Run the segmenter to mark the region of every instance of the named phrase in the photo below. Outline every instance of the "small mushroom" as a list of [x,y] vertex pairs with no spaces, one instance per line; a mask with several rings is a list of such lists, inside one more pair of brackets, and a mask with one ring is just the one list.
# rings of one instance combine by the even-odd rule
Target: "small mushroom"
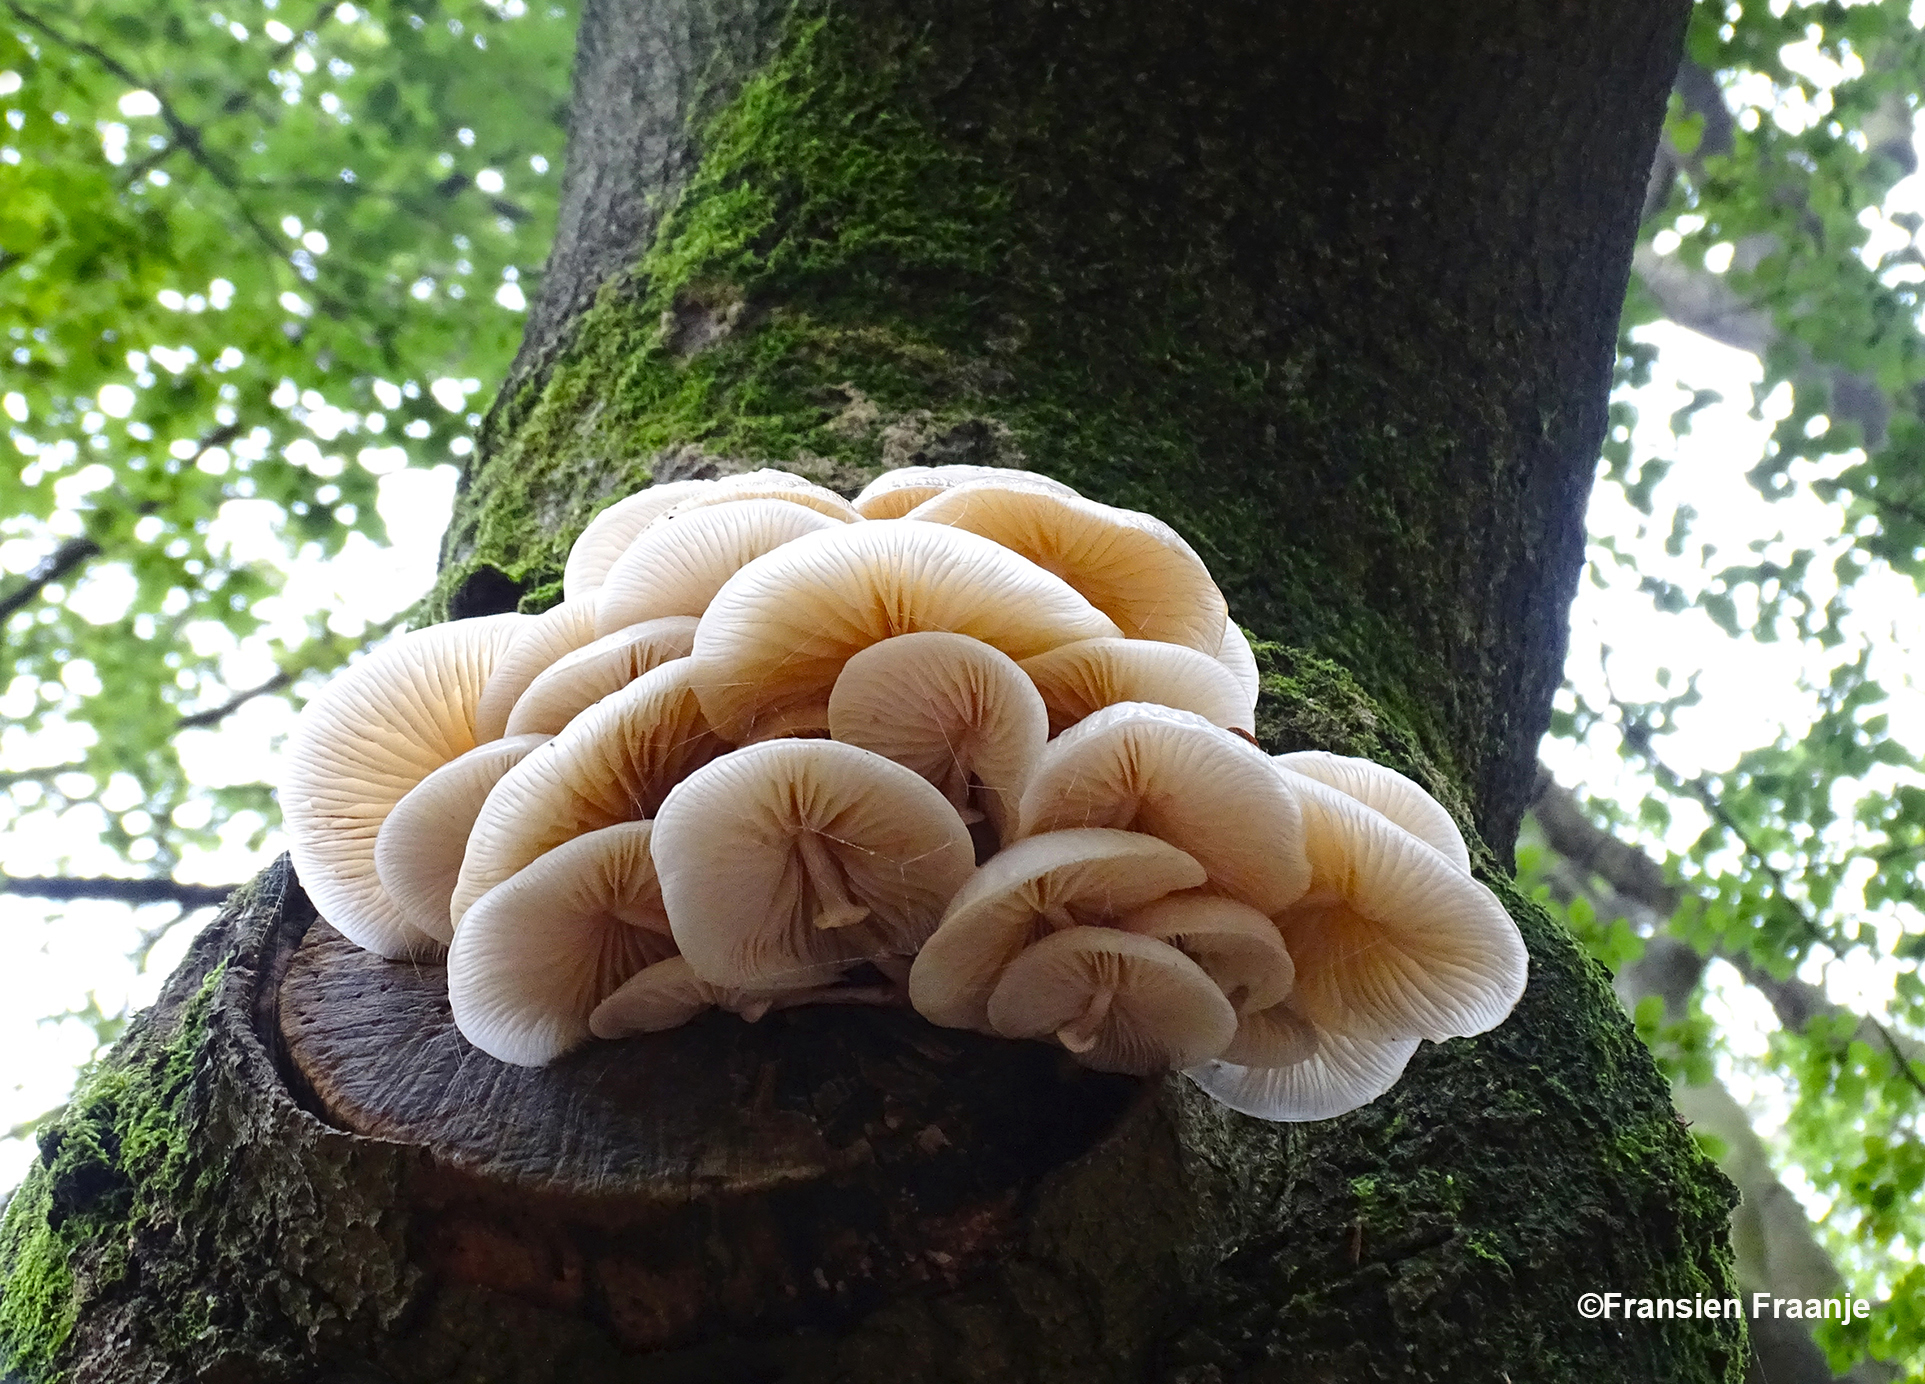
[[1018,665],[999,650],[963,635],[922,631],[884,640],[850,657],[837,679],[828,702],[829,731],[834,739],[872,751],[917,772],[939,789],[967,824],[987,819],[998,841],[1007,840],[1023,787],[1047,740],[1047,717],[1041,697]]
[[1071,487],[1035,472],[1018,469],[958,464],[942,466],[910,466],[888,471],[869,483],[857,496],[853,506],[863,518],[869,520],[901,518],[921,503],[959,485],[988,480],[1014,481],[1028,483],[1069,495],[1077,494]]
[[526,756],[549,739],[544,733],[502,738],[483,744],[429,774],[396,804],[381,825],[375,841],[374,864],[382,884],[407,921],[445,947],[453,938],[450,904],[472,827],[487,797],[499,780]]
[[699,977],[725,988],[769,990],[821,985],[858,960],[915,954],[972,868],[973,850],[967,829],[940,793],[913,771],[856,747],[826,740],[783,739],[745,747],[714,761],[672,790],[657,815],[653,851],[674,936]]
[[688,681],[688,660],[676,660],[659,667],[583,712],[543,749],[508,772],[489,795],[475,823],[450,907],[458,935],[464,913],[479,897],[546,852],[577,836],[625,821],[650,819],[672,788],[726,748],[709,730]]
[[1307,1060],[1315,1053],[1318,1043],[1317,1030],[1285,1000],[1265,1009],[1239,1014],[1237,1034],[1219,1057],[1223,1062],[1252,1067],[1286,1066]]
[[1360,802],[1313,780],[1296,785],[1312,876],[1310,890],[1293,905],[1272,913],[1298,970],[1292,1006],[1323,1030],[1376,1042],[1468,1036],[1493,1028],[1510,1013],[1526,985],[1528,957],[1516,926],[1490,891],[1427,844]]
[[1261,750],[1194,713],[1145,703],[1126,702],[1104,707],[1050,743],[1025,792],[1019,809],[1018,838],[1074,827],[1112,827],[1154,835],[1191,854],[1207,870],[1212,889],[1274,916],[1300,898],[1310,883],[1300,811],[1288,784]]
[[1466,844],[1450,814],[1420,786],[1400,773],[1365,758],[1338,756],[1317,750],[1272,756],[1279,767],[1312,779],[1370,807],[1438,851],[1461,870],[1470,871],[1470,859]]
[[775,1010],[804,1005],[831,1004],[891,1005],[899,1002],[900,992],[892,985],[833,985],[774,992],[741,990],[715,986],[702,979],[682,956],[676,955],[639,971],[603,1001],[590,1016],[589,1027],[596,1037],[614,1039],[675,1028],[687,1023],[708,1008],[719,1007],[753,1023]]
[[831,490],[787,473],[763,471],[724,479],[715,489],[688,497],[662,518],[680,518],[706,507],[727,503],[768,500],[804,507],[827,518],[844,522],[859,522],[862,517],[847,499]]
[[1360,1108],[1381,1096],[1398,1081],[1419,1043],[1414,1039],[1377,1042],[1318,1031],[1315,1048],[1308,1057],[1293,1063],[1271,1066],[1245,1065],[1218,1058],[1186,1070],[1184,1074],[1216,1101],[1242,1113],[1270,1121],[1305,1121],[1329,1119]]
[[718,483],[711,480],[688,480],[655,485],[616,501],[594,517],[572,546],[564,568],[563,585],[565,600],[585,598],[601,587],[607,573],[632,541],[656,518],[684,500],[713,488]]
[[1173,529],[1153,517],[1025,483],[986,481],[956,487],[922,503],[906,517],[913,521],[953,526],[990,538],[1062,578],[1113,620],[1125,637],[1173,642],[1214,657],[1222,645],[1227,606],[1203,562]]
[[806,506],[765,498],[739,500],[725,491],[719,498],[728,502],[684,513],[679,507],[638,536],[610,569],[596,597],[595,630],[603,636],[633,624],[674,616],[700,617],[725,582],[751,560],[806,534],[839,526],[837,521]]
[[757,719],[826,697],[851,656],[885,639],[925,630],[946,631],[982,640],[1018,661],[1070,641],[1116,634],[1115,626],[1065,583],[995,543],[960,529],[896,520],[844,525],[794,540],[749,562],[722,587],[703,616],[694,641],[695,683],[705,711],[720,734],[737,744],[751,739]]
[[1276,928],[1266,916],[1245,904],[1200,892],[1170,894],[1121,916],[1116,923],[1121,929],[1168,943],[1195,961],[1218,986],[1241,1018],[1280,1004],[1291,991],[1295,968]]
[[434,955],[440,950],[433,937],[410,924],[381,885],[373,858],[378,832],[391,809],[432,771],[475,748],[475,711],[488,676],[529,617],[505,615],[440,624],[402,635],[340,673],[305,706],[289,743],[278,795],[293,861],[304,889],[324,918],[358,946],[390,958]]
[[1220,1053],[1235,1034],[1237,1018],[1228,1001],[1200,967],[1176,948],[1147,937],[1106,928],[1073,927],[1043,938],[1009,963],[988,1002],[988,1019],[995,1033],[1012,1038],[1054,1038],[1082,1064],[1097,1070],[1142,1075],[1194,1066]]
[[594,600],[565,601],[528,621],[489,677],[476,711],[476,740],[483,744],[504,735],[514,706],[532,682],[559,659],[592,641],[596,636]]
[[470,1043],[502,1061],[527,1066],[546,1065],[590,1036],[590,1017],[606,998],[638,971],[675,954],[650,856],[651,823],[629,822],[584,834],[551,850],[481,897],[466,913],[448,953],[448,990],[455,1024]]
[[1260,673],[1248,638],[1234,620],[1226,618],[1222,644],[1215,654],[1216,660],[1232,673],[1243,692],[1251,715],[1254,719],[1254,709],[1260,694]]
[[694,617],[680,616],[640,623],[612,633],[562,657],[535,679],[521,695],[508,719],[506,735],[556,734],[585,709],[664,663],[690,655],[697,621]]
[[1011,844],[977,868],[952,899],[939,926],[917,955],[909,976],[910,1001],[925,1018],[944,1026],[990,1032],[987,1003],[1006,966],[1027,947],[1054,932],[1072,927],[1101,925],[1175,891],[1202,885],[1206,872],[1191,856],[1154,837],[1112,829],[1053,831]]
[[1225,728],[1254,732],[1253,707],[1229,670],[1209,656],[1176,644],[1140,639],[1092,639],[1064,645],[1023,662],[1022,669],[1034,682],[1049,713],[1049,734],[1054,736],[1105,706],[1126,701],[1152,703],[1192,711]]

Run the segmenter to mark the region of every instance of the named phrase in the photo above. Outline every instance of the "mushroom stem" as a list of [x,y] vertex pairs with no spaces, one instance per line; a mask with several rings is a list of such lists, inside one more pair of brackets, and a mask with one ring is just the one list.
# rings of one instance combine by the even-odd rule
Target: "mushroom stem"
[[832,854],[816,833],[804,831],[797,840],[809,889],[816,903],[815,926],[821,929],[836,929],[861,922],[870,916],[870,909],[849,896],[840,870]]
[[1097,988],[1081,1016],[1072,1023],[1057,1029],[1056,1035],[1066,1049],[1073,1053],[1087,1052],[1095,1047],[1116,993],[1114,984],[1106,983]]

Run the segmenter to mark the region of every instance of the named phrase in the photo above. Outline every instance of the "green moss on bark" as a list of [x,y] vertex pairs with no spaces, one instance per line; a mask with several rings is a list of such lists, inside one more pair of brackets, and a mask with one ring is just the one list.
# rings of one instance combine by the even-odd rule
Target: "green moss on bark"
[[[599,506],[649,481],[652,459],[676,444],[861,476],[906,459],[899,424],[912,416],[948,459],[1019,461],[1109,501],[1162,515],[1202,553],[1246,626],[1341,662],[1438,757],[1471,775],[1513,734],[1511,712],[1489,702],[1500,676],[1468,677],[1464,665],[1501,659],[1480,614],[1417,597],[1462,581],[1448,537],[1490,523],[1486,502],[1455,479],[1515,444],[1506,388],[1466,389],[1470,374],[1502,378],[1510,342],[1440,372],[1422,344],[1386,331],[1372,360],[1307,316],[1283,331],[1258,317],[1260,265],[1241,220],[1264,208],[1291,232],[1289,208],[1302,201],[1281,147],[1291,135],[1181,73],[1186,112],[1167,118],[1107,80],[1073,96],[982,57],[986,23],[927,18],[878,5],[803,5],[793,13],[776,59],[704,124],[701,165],[630,278],[607,286],[553,367],[498,407],[452,528],[438,611],[476,563],[494,564],[530,590],[553,582],[572,539]],[[1362,300],[1393,292],[1342,246],[1327,246],[1319,273],[1356,273]],[[1137,64],[1165,26],[1130,12],[1152,32],[1119,55],[1094,40],[1087,61]],[[1224,82],[1276,80],[1255,60],[1224,59]],[[1129,155],[1162,145],[1161,162],[1132,178]],[[1235,131],[1267,158],[1219,147]],[[1048,27],[1022,6],[1007,6],[1019,27]],[[1198,206],[1229,220],[1217,226],[1187,213]],[[1092,171],[1125,168],[1113,186]]]
[[[60,1379],[58,1364],[80,1311],[88,1301],[115,1290],[127,1273],[129,1244],[150,1217],[177,1217],[204,1203],[218,1177],[215,1170],[196,1167],[188,1151],[193,1143],[183,1114],[205,1037],[208,1007],[224,972],[217,966],[179,1016],[177,1028],[149,1060],[130,1062],[119,1049],[82,1076],[68,1105],[39,1137],[41,1157],[7,1206],[0,1235],[0,1358],[35,1378]],[[173,1334],[189,1340],[202,1329],[191,1298],[181,1304]]]

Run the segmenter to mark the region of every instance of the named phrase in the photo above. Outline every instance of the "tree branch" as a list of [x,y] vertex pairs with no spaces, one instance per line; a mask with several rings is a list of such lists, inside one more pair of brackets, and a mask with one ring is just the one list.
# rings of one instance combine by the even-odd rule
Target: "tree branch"
[[29,571],[20,585],[0,599],[0,620],[4,620],[37,599],[46,587],[60,580],[83,563],[103,551],[92,539],[82,537],[65,540],[46,558]]
[[238,885],[209,886],[179,882],[170,878],[140,878],[40,876],[18,877],[0,876],[0,894],[12,894],[67,901],[86,899],[99,899],[134,904],[169,902],[191,909],[221,904]]
[[277,692],[292,684],[295,674],[284,669],[256,686],[234,694],[230,698],[214,707],[180,717],[176,723],[176,731],[214,726],[248,703],[260,697]]
[[[1568,863],[1605,881],[1613,895],[1600,901],[1640,925],[1640,932],[1653,932],[1674,915],[1686,897],[1683,890],[1666,882],[1661,867],[1647,855],[1593,824],[1573,793],[1556,782],[1549,769],[1540,764],[1531,811],[1551,850]],[[1779,980],[1747,954],[1720,948],[1716,954],[1768,1000],[1781,1025],[1789,1032],[1804,1034],[1814,1020],[1852,1023],[1851,1038],[1889,1052],[1903,1075],[1924,1096],[1925,1086],[1915,1064],[1925,1064],[1925,1042],[1895,1035],[1875,1019],[1855,1014],[1830,1000],[1819,987],[1794,976]],[[1561,894],[1592,893],[1567,876],[1553,880]]]

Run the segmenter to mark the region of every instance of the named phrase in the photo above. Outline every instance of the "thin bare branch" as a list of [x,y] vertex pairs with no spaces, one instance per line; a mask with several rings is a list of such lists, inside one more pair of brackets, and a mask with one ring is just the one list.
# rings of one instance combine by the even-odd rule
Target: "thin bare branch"
[[0,893],[30,896],[65,901],[95,899],[134,904],[170,902],[189,909],[221,904],[238,885],[209,886],[179,882],[169,878],[133,878],[42,876],[15,877],[0,876]]
[[36,600],[47,587],[61,580],[82,564],[101,552],[100,547],[90,538],[81,537],[65,540],[55,550],[28,572],[20,585],[0,598],[0,620],[4,620]]
[[296,675],[286,670],[282,670],[256,686],[237,693],[214,707],[180,717],[176,723],[176,730],[183,730],[212,727],[257,698],[275,693],[291,685]]

